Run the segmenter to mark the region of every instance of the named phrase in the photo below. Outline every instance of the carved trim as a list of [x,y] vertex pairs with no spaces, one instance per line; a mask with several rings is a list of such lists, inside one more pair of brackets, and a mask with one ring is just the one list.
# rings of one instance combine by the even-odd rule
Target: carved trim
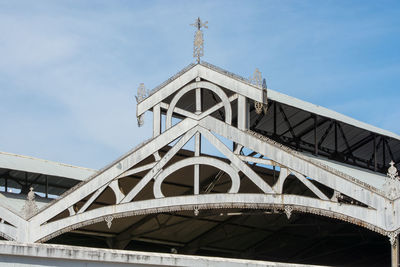
[[[272,209],[270,210],[285,212],[285,207],[290,207],[291,211],[307,213],[336,219],[360,226],[375,232],[379,234],[389,236],[392,232],[385,231],[384,229],[362,221],[353,217],[331,211],[297,205],[291,205],[267,203],[216,203],[198,204],[182,205],[165,207],[151,208],[142,210],[130,211],[112,214],[114,219],[133,216],[146,215],[167,212],[192,211],[203,209],[203,210],[220,209]],[[40,239],[35,242],[44,242],[53,238],[59,235],[76,229],[82,227],[104,221],[106,217],[111,215],[105,215],[97,218],[75,224],[54,232]]]

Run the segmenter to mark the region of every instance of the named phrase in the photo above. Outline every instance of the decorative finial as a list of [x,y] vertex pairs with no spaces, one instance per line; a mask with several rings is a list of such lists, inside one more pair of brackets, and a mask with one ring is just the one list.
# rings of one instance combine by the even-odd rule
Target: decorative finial
[[266,80],[262,78],[262,75],[258,68],[256,68],[254,74],[252,75],[254,76],[249,78],[250,83],[262,88],[262,102],[254,101],[255,110],[257,114],[261,114],[264,109],[264,113],[266,114],[268,106],[268,104],[267,104],[264,107],[263,103],[264,102],[267,103],[268,99],[267,96],[267,87]]
[[208,28],[207,23],[209,22],[207,21],[203,23],[200,19],[199,16],[194,23],[189,25],[196,27],[194,28],[197,28],[197,31],[195,33],[194,44],[193,57],[197,59],[197,63],[200,63],[200,56],[201,58],[204,54],[204,44],[203,33],[201,29],[202,27],[204,28]]
[[398,179],[398,171],[396,167],[394,165],[396,164],[392,161],[388,164],[390,164],[390,167],[388,169],[387,176],[392,179],[394,179],[392,180]]
[[257,86],[261,87],[262,85],[262,75],[258,68],[256,68],[253,74],[253,77],[250,77],[249,79],[251,83]]
[[38,209],[38,208],[35,202],[35,194],[33,191],[33,187],[30,187],[30,190],[27,195],[27,198],[24,205],[22,209],[22,212],[25,218],[28,218],[37,213]]
[[[149,94],[149,92],[147,91],[145,86],[144,83],[140,83],[140,84],[137,90],[137,96],[135,96],[137,103],[139,103],[145,99]],[[144,123],[144,114],[141,115],[137,117],[138,126],[141,127]]]

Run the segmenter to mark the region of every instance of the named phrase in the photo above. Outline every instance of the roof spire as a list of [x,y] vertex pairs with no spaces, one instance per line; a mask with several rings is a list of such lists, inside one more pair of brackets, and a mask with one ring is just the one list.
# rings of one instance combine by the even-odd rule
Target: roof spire
[[195,23],[189,25],[196,27],[197,29],[197,31],[195,33],[194,44],[193,57],[197,59],[197,63],[200,63],[200,56],[201,58],[204,54],[204,44],[203,33],[201,29],[202,27],[204,28],[208,28],[207,24],[208,22],[209,21],[205,21],[204,24],[199,17],[198,17],[195,22]]

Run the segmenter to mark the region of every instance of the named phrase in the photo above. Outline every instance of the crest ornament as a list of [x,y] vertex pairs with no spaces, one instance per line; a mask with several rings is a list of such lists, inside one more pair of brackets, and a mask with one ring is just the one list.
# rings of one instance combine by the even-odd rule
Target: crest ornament
[[202,22],[200,18],[198,17],[195,22],[195,23],[189,25],[196,27],[194,28],[197,28],[197,31],[195,33],[194,42],[193,57],[196,58],[198,64],[199,62],[200,64],[200,59],[204,54],[204,42],[203,33],[201,29],[202,28],[208,28],[207,23],[208,25],[208,21]]

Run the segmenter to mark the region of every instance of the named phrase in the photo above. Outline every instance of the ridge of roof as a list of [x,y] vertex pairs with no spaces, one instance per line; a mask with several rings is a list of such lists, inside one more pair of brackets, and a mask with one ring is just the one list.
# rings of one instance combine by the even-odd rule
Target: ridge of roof
[[91,171],[97,171],[97,170],[85,167],[78,166],[64,163],[48,160],[34,157],[30,156],[23,155],[0,151],[0,154],[17,157],[23,158],[27,159],[40,161],[52,164],[55,164],[67,167],[76,168]]
[[95,173],[94,173],[86,179],[78,183],[63,193],[57,198],[49,202],[38,210],[37,213],[33,214],[29,219],[44,210],[51,206],[55,203],[59,201],[64,197],[90,181],[108,169],[112,167],[118,162],[127,157],[133,153],[140,148],[147,144],[154,139],[150,138],[140,143],[126,153],[119,157],[115,160],[108,164],[104,167]]
[[[365,122],[356,119],[325,107],[302,100],[268,88],[267,90],[268,98],[273,100],[299,109],[325,117],[333,119],[356,127],[362,129],[396,139],[400,141],[400,135],[384,129],[377,127]],[[150,91],[148,97],[167,85],[192,68],[198,65],[205,67],[212,70],[253,87],[261,90],[262,88],[252,83],[248,79],[205,61],[201,61],[200,63],[192,63],[187,66],[177,73]]]
[[[316,157],[313,157],[305,153],[297,151],[256,132],[249,130],[245,131],[254,136],[262,141],[284,150],[289,153],[298,157],[301,159],[327,171],[333,174],[364,187],[374,191],[379,194],[385,196],[385,192],[380,188],[378,188],[370,183],[361,180],[353,174],[346,173],[339,169],[335,166],[329,166],[331,162],[325,159],[321,159]],[[373,175],[380,179],[384,179],[387,177],[382,174],[372,173],[370,171],[355,167],[344,163],[339,163],[341,164],[335,162],[335,165],[341,165],[353,170],[356,170],[361,173],[368,173],[369,175]]]
[[[90,175],[97,172],[97,170],[72,165],[28,156],[15,154],[6,152],[0,152],[0,158],[2,159],[0,162],[0,168],[37,173],[68,178],[78,180],[84,180]],[[37,166],[41,166],[40,170]]]

